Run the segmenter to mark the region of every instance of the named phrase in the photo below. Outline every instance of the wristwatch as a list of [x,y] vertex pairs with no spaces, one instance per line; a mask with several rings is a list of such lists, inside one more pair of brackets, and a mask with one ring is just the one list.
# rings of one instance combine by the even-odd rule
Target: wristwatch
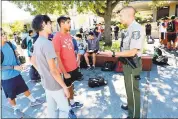
[[112,51],[113,52],[112,57],[115,57],[115,53],[116,52]]

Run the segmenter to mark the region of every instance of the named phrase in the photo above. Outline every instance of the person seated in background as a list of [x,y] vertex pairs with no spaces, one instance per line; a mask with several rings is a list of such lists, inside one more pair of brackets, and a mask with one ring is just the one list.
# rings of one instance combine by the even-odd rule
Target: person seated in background
[[[98,52],[99,48],[99,41],[101,37],[101,31],[98,36],[99,37],[95,37],[94,33],[92,32],[90,32],[88,38],[87,43],[88,45],[87,50],[84,56],[87,64],[87,70],[91,69],[92,71],[95,67],[96,61],[96,53]],[[93,60],[93,63],[92,68],[90,65],[88,56],[92,56]]]
[[78,50],[77,55],[77,62],[80,69],[80,59],[82,55],[84,55],[86,51],[87,45],[86,41],[82,39],[82,35],[81,34],[77,34],[76,36],[77,46]]
[[76,39],[72,36],[72,40],[74,48],[75,53],[77,56],[78,48]]

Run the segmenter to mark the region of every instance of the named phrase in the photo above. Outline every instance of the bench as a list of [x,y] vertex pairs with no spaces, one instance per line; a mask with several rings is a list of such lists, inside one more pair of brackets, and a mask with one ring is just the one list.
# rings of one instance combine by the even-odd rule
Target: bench
[[[102,67],[104,63],[104,62],[109,61],[113,61],[114,63],[118,63],[116,62],[118,61],[116,57],[109,57],[105,55],[97,54],[96,59],[96,67]],[[141,57],[142,61],[142,70],[145,71],[151,71],[152,65],[152,57],[150,56],[143,56]]]

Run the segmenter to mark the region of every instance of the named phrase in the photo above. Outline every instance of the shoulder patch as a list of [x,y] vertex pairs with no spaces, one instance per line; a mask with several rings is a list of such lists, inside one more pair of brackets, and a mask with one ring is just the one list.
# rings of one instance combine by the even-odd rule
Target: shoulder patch
[[140,36],[140,31],[133,31],[132,34],[132,39],[136,40],[140,38],[141,34]]

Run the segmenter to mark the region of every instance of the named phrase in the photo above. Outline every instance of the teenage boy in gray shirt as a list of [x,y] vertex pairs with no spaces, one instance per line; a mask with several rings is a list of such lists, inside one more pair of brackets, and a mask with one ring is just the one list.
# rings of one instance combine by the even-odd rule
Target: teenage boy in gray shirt
[[[37,32],[39,32],[39,36],[37,40],[34,45],[34,49],[32,59],[32,63],[34,66],[38,71],[41,76],[42,84],[45,90],[46,94],[47,105],[48,113],[48,118],[72,118],[76,118],[75,114],[73,112],[69,107],[67,97],[68,99],[70,95],[67,87],[58,71],[57,67],[56,56],[54,48],[52,43],[49,39],[48,41],[48,36],[52,31],[51,21],[49,17],[46,15],[38,15],[33,19],[32,24],[33,29]],[[58,117],[58,113],[59,113],[59,117]]]

